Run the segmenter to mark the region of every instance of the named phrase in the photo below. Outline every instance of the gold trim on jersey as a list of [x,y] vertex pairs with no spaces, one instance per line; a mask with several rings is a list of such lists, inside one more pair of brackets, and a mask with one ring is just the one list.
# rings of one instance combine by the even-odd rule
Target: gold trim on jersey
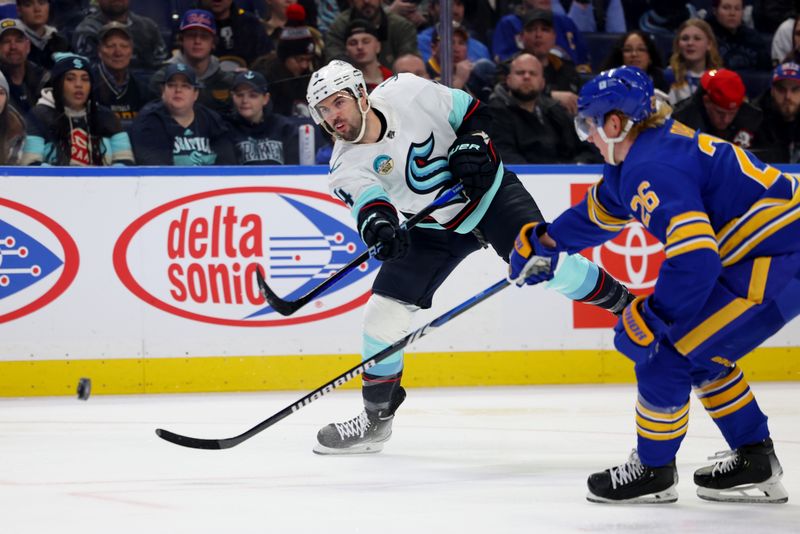
[[757,202],[742,216],[732,220],[723,227],[717,236],[720,247],[720,254],[723,266],[729,266],[739,261],[766,239],[790,224],[800,219],[800,188],[794,190],[792,199],[784,199],[766,198]]
[[705,248],[718,253],[718,247],[715,233],[706,213],[697,211],[690,211],[672,217],[666,231],[665,255],[668,259],[686,253]]
[[689,411],[689,402],[675,412],[657,412],[642,405],[641,401],[637,401],[636,410],[636,418],[637,434],[646,438],[658,441],[665,441],[679,437],[686,433],[688,429]]
[[603,183],[602,179],[595,184],[591,186],[587,194],[587,212],[590,219],[597,226],[607,231],[616,232],[623,230],[628,223],[634,219],[621,219],[611,215],[607,209],[599,202],[597,195],[597,188]]

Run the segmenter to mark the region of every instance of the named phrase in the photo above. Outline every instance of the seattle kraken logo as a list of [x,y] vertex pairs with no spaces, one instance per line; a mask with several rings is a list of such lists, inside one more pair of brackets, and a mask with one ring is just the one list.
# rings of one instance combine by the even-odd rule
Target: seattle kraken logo
[[418,194],[425,194],[438,189],[444,183],[452,180],[452,176],[449,170],[446,156],[430,157],[434,150],[436,144],[432,133],[423,143],[412,143],[408,151],[406,169],[406,180],[410,189]]

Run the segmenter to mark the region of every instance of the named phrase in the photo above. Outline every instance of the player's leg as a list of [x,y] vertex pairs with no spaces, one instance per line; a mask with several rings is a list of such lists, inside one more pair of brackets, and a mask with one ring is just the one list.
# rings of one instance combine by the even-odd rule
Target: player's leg
[[[603,269],[581,255],[565,255],[554,278],[547,283],[548,288],[559,292],[571,299],[606,309],[618,315],[633,297],[627,288]],[[491,243],[496,252],[507,261],[522,226],[534,221],[540,222],[544,220],[534,200],[513,172],[507,171],[504,176],[502,185],[478,228],[486,240]]]
[[715,290],[694,328],[686,328],[677,342],[693,363],[692,380],[696,394],[720,430],[731,450],[718,455],[716,463],[698,470],[694,477],[700,498],[718,501],[753,502],[787,502],[788,496],[780,481],[783,472],[775,452],[768,428],[766,415],[760,409],[752,391],[736,361],[760,345],[800,312],[800,277],[791,274],[797,262],[790,256],[775,258],[762,258],[726,269],[722,282]]
[[[411,230],[411,244],[408,254],[401,260],[383,264],[373,285],[373,294],[365,308],[362,355],[363,359],[369,358],[409,333],[414,312],[419,308],[430,308],[434,293],[461,260],[480,246],[473,234],[461,235],[448,232],[415,228]],[[399,351],[369,370],[362,378],[362,390],[364,409],[359,415],[345,422],[329,424],[320,430],[314,451],[320,454],[351,454],[379,452],[391,436],[392,424],[395,412],[405,398],[405,392],[401,385],[403,366],[403,351]]]
[[592,502],[609,503],[671,503],[677,500],[676,486],[678,481],[675,457],[688,428],[690,381],[690,362],[667,343],[653,344],[653,350],[648,358],[635,362],[638,396],[635,410],[636,418],[637,446],[626,463],[592,474],[588,480],[589,493],[586,498]]

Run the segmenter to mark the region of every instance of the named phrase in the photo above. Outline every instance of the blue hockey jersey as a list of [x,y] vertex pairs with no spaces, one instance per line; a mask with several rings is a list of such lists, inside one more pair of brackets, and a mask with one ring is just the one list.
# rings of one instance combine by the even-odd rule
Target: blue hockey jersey
[[689,319],[703,306],[723,269],[752,258],[787,254],[800,251],[800,194],[798,179],[761,162],[743,149],[707,134],[695,131],[671,119],[662,126],[643,131],[635,141],[623,163],[617,166],[605,165],[602,179],[590,188],[583,200],[557,218],[547,229],[560,249],[572,253],[604,242],[614,237],[635,217],[664,245],[666,255],[651,301],[652,310],[668,323]]

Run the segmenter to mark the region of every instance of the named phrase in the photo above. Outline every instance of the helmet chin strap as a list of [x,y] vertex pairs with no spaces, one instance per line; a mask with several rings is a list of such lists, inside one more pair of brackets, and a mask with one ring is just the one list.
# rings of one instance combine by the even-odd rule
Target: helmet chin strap
[[614,166],[618,165],[618,163],[615,159],[614,154],[614,149],[616,144],[624,140],[633,125],[633,121],[627,118],[626,124],[618,136],[611,138],[607,137],[606,133],[603,127],[598,127],[597,130],[598,135],[603,139],[607,146],[606,155],[608,163]]
[[361,141],[366,132],[366,123],[368,111],[371,109],[371,104],[368,97],[366,99],[366,108],[362,109],[361,105],[360,98],[355,98],[353,95],[349,95],[356,99],[358,108],[361,115],[361,124],[359,134],[354,140],[350,141],[344,139],[336,132],[324,121],[322,123],[322,127],[330,134],[337,139],[347,143],[356,144]]

